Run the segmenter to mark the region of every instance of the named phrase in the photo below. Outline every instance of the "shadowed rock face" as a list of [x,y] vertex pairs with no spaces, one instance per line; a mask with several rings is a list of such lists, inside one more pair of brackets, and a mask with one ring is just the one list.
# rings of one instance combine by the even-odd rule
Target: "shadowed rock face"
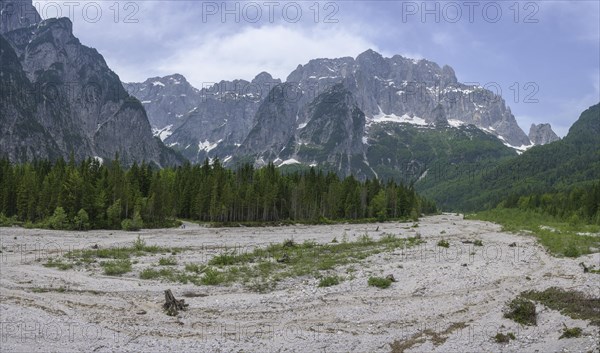
[[[10,45],[1,48],[7,52],[12,51],[21,66],[13,65],[16,76],[21,85],[14,84],[10,87],[24,93],[10,96],[6,104],[14,107],[27,106],[27,117],[36,124],[52,142],[39,147],[39,154],[46,157],[59,156],[68,157],[71,151],[78,160],[94,156],[113,159],[117,152],[126,164],[144,160],[160,165],[177,164],[183,160],[154,138],[143,107],[140,102],[125,91],[117,75],[109,69],[103,57],[94,49],[82,45],[72,32],[72,23],[66,18],[44,20],[27,28],[22,26],[2,34]],[[30,154],[20,154],[4,143],[1,152],[14,161],[30,160]],[[7,118],[16,118],[15,114],[7,114]],[[10,24],[9,29],[17,25]]]
[[560,139],[554,132],[551,127],[551,125],[547,123],[543,123],[538,125],[534,124],[531,125],[529,133],[529,138],[534,145],[542,145],[557,141]]
[[0,3],[0,34],[4,34],[4,33],[39,23],[41,19],[31,0],[24,0],[10,1],[2,0]]

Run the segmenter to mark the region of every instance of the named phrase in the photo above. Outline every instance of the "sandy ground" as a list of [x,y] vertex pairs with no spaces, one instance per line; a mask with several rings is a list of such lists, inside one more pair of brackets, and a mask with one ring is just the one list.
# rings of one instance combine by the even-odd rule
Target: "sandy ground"
[[[502,233],[498,225],[485,222],[463,220],[461,216],[446,214],[422,219],[418,228],[406,228],[411,224],[393,223],[352,225],[209,229],[189,224],[186,229],[148,230],[133,233],[109,231],[69,232],[0,228],[0,343],[2,352],[112,352],[116,351],[137,352],[389,352],[391,342],[418,341],[408,352],[595,352],[600,349],[598,328],[538,305],[538,326],[522,327],[501,315],[506,302],[528,289],[541,290],[553,286],[577,290],[600,297],[600,276],[583,272],[577,263],[600,264],[600,253],[575,259],[552,258],[531,236]],[[180,264],[205,262],[216,254],[235,248],[246,250],[293,238],[297,243],[310,239],[323,244],[346,236],[351,242],[367,232],[374,240],[386,233],[408,238],[419,232],[426,242],[418,247],[377,254],[353,265],[358,270],[349,276],[344,267],[336,270],[345,280],[337,286],[320,289],[313,277],[285,279],[271,293],[254,293],[241,285],[221,286],[202,286],[138,279],[140,269],[156,263],[161,255],[140,257],[132,272],[120,277],[105,276],[100,270],[77,269],[62,271],[42,266],[50,256],[57,256],[73,249],[88,249],[94,244],[104,247],[129,246],[139,234],[150,245],[190,248],[176,256]],[[195,292],[198,296],[185,299],[190,308],[176,317],[166,316],[161,307],[167,287],[179,298],[186,292]],[[373,275],[382,276],[393,274],[397,280],[388,290],[369,287],[366,280]],[[583,327],[583,336],[576,339],[559,339],[563,325]],[[515,332],[516,339],[507,344],[494,343],[493,337],[498,332]],[[61,288],[66,292],[35,293],[34,288]],[[484,247],[474,247],[461,241],[482,239]],[[437,247],[436,242],[443,238],[450,241],[450,249]],[[467,327],[452,330],[456,323],[464,323]]]

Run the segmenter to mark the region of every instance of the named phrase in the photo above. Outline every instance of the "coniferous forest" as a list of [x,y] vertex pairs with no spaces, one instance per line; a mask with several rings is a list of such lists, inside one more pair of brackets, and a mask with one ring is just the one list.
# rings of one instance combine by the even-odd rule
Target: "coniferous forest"
[[117,156],[114,161],[100,162],[92,158],[77,164],[72,158],[68,163],[61,159],[54,163],[45,161],[15,165],[6,160],[0,160],[0,221],[2,225],[17,224],[56,229],[118,229],[135,230],[140,228],[175,226],[177,218],[224,224],[248,223],[299,222],[322,223],[329,221],[378,219],[415,219],[422,213],[433,213],[437,211],[434,203],[419,196],[412,188],[392,182],[383,183],[377,180],[359,181],[352,177],[341,179],[333,173],[326,173],[313,169],[305,172],[283,173],[271,164],[259,169],[246,164],[235,170],[224,168],[218,160],[198,165],[185,164],[181,167],[158,169],[144,163],[124,169]]

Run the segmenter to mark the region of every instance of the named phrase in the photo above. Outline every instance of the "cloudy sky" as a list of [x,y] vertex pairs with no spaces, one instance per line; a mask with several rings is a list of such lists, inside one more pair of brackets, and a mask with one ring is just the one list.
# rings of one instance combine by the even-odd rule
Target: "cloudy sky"
[[74,31],[83,43],[99,50],[110,66],[125,82],[142,81],[149,77],[181,73],[198,89],[215,81],[239,78],[250,80],[262,70],[284,80],[295,67],[314,58],[354,56],[370,48],[388,56],[399,54],[414,58],[423,58],[452,66],[460,82],[477,83],[500,92],[526,133],[531,123],[550,122],[557,133],[564,136],[581,111],[600,101],[600,9],[598,1],[482,1],[423,2],[419,1],[305,1],[120,1],[33,1],[43,18],[60,16],[70,17],[74,24]]

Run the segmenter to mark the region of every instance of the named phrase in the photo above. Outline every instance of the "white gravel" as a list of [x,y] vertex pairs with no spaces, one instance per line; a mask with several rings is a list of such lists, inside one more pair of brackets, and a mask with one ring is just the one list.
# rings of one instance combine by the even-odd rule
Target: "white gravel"
[[[132,233],[113,231],[67,232],[0,227],[0,351],[5,352],[172,352],[390,352],[392,342],[418,341],[406,352],[596,352],[600,349],[598,328],[538,305],[538,326],[522,327],[501,315],[506,302],[528,289],[542,290],[552,286],[577,290],[600,297],[600,275],[584,273],[578,262],[600,265],[600,253],[573,259],[552,258],[531,236],[502,233],[498,225],[479,221],[467,221],[456,215],[446,214],[422,219],[418,228],[410,228],[411,223],[393,223],[322,226],[295,226],[276,228],[236,228],[210,229],[188,224],[187,229],[148,230]],[[150,245],[191,248],[176,255],[179,264],[205,262],[215,254],[235,248],[244,251],[293,238],[297,242],[311,239],[326,244],[336,237],[340,242],[344,235],[351,241],[366,233],[376,240],[386,232],[402,237],[414,236],[418,231],[427,243],[414,248],[376,254],[352,266],[357,270],[351,276],[341,267],[336,273],[346,279],[336,287],[320,288],[313,277],[287,279],[279,283],[274,291],[263,294],[253,292],[238,284],[227,286],[199,286],[138,279],[139,270],[157,262],[162,255],[140,257],[132,272],[121,277],[104,276],[100,270],[77,269],[62,271],[42,266],[50,256],[57,256],[73,249],[88,249],[96,243],[101,247],[129,246],[139,234]],[[167,287],[180,299],[185,292],[196,292],[202,296],[185,299],[190,308],[176,317],[166,316],[161,307]],[[393,274],[397,281],[387,290],[367,286],[369,276]],[[582,338],[559,339],[564,324],[583,328]],[[507,344],[494,343],[496,332],[514,332],[517,338]],[[65,292],[35,293],[33,288],[66,288]],[[460,241],[482,239],[484,247],[475,247]],[[450,242],[449,250],[435,246],[442,237]],[[465,328],[448,331],[452,323],[465,323]]]

